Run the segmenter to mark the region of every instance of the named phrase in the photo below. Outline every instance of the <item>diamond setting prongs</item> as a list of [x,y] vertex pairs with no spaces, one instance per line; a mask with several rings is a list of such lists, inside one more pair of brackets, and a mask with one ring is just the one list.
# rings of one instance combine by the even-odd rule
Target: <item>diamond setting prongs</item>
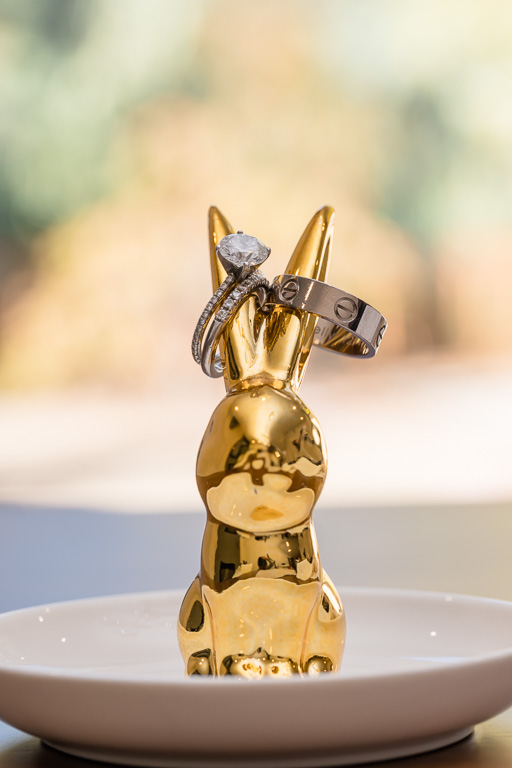
[[219,243],[216,248],[217,255],[222,264],[228,272],[245,272],[259,266],[267,259],[270,254],[270,249],[266,246],[258,239],[240,231],[235,234],[231,234],[224,237]]

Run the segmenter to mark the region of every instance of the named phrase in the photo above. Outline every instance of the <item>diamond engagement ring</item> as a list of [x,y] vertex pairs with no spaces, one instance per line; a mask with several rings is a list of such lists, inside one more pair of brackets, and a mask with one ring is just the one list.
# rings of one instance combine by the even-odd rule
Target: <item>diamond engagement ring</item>
[[[227,272],[227,277],[215,292],[201,314],[193,335],[192,344],[192,353],[195,361],[202,366],[203,371],[208,375],[214,377],[222,376],[222,368],[220,357],[216,351],[219,339],[225,327],[238,308],[249,295],[256,292],[259,296],[260,302],[264,301],[269,284],[262,272],[256,268],[269,257],[270,249],[256,238],[239,232],[225,236],[216,247],[216,252],[220,262]],[[204,345],[203,340],[207,327],[209,328]]]
[[274,304],[286,306],[311,313],[320,318],[316,326],[313,344],[327,350],[356,357],[372,358],[377,352],[387,327],[387,321],[376,309],[349,293],[314,279],[290,274],[275,277],[269,297]]

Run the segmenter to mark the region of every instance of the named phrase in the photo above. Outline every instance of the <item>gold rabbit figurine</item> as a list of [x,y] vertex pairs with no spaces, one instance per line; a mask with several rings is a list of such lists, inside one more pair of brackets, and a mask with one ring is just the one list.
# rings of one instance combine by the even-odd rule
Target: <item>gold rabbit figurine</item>
[[[220,347],[227,393],[212,415],[200,446],[197,461],[197,484],[208,513],[202,546],[200,572],[185,596],[179,615],[178,638],[188,675],[287,676],[294,673],[317,674],[338,669],[344,649],[345,619],[340,597],[321,566],[311,513],[323,487],[326,473],[326,452],[321,429],[313,414],[297,395],[313,342],[317,318],[306,312],[277,304],[263,310],[254,294],[244,302],[224,332]],[[324,207],[313,217],[299,241],[286,270],[288,274],[326,281],[334,216],[332,208]],[[215,207],[209,213],[211,272],[215,291],[227,275],[216,253],[216,245],[234,229]]]

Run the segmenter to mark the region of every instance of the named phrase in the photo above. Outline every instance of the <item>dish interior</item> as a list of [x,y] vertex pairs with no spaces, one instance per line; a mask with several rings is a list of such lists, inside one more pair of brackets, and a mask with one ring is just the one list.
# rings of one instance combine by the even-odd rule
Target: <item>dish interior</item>
[[[0,615],[0,665],[52,673],[90,676],[184,680],[184,673],[176,638],[176,622],[182,594],[175,591],[90,599],[28,609]],[[512,603],[445,594],[350,588],[338,588],[347,612],[347,646],[340,675],[352,677],[402,671],[484,657],[509,649],[512,644]]]

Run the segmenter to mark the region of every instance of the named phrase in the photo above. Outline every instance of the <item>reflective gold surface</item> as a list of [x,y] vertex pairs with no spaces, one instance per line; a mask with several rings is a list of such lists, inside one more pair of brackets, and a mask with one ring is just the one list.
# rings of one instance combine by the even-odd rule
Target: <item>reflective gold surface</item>
[[[184,599],[179,618],[178,636],[188,675],[285,676],[300,672],[314,675],[340,667],[345,637],[345,620],[340,598],[321,566],[311,514],[326,479],[326,451],[319,423],[296,393],[302,379],[314,337],[317,318],[290,308],[274,307],[269,311],[260,309],[254,297],[247,300],[225,331],[221,349],[227,394],[213,414],[202,441],[197,460],[197,484],[207,510],[207,522],[203,540],[200,572]],[[327,206],[315,214],[298,243],[287,268],[287,273],[326,280],[334,214]],[[214,248],[233,228],[216,208],[210,210],[210,251],[213,287],[218,287],[225,275]]]

